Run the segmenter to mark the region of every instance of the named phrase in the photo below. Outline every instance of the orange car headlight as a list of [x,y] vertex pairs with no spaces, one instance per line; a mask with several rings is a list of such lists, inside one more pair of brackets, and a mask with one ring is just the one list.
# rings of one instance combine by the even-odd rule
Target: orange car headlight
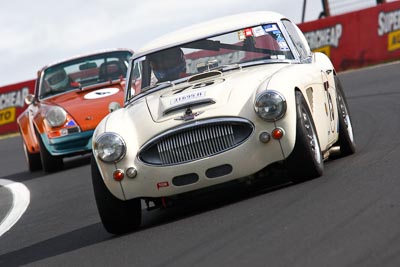
[[45,116],[45,118],[51,127],[57,127],[61,126],[65,123],[67,118],[67,114],[65,110],[60,107],[54,106],[55,107],[51,107],[47,112]]

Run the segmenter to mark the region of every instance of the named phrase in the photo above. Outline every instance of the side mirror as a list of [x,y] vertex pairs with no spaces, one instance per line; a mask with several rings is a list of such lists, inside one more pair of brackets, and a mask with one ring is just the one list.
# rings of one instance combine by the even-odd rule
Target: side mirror
[[121,108],[120,104],[117,102],[111,102],[108,107],[108,109],[110,113]]
[[33,94],[28,94],[25,98],[24,100],[27,105],[29,105],[34,104],[35,100],[35,98]]

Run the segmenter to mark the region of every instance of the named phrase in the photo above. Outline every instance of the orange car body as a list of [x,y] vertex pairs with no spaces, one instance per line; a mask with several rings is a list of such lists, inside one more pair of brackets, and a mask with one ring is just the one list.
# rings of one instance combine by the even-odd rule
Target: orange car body
[[[46,171],[55,171],[62,168],[62,158],[91,152],[92,133],[98,124],[110,111],[109,103],[118,102],[122,107],[123,103],[125,82],[128,60],[133,53],[131,50],[117,49],[83,56],[76,57],[43,67],[38,73],[34,95],[29,95],[25,101],[30,105],[17,119],[18,126],[22,139],[29,170],[34,171],[42,168]],[[50,79],[46,78],[49,72],[61,68],[66,69],[69,82],[67,89],[54,93],[48,88]],[[118,60],[122,67],[120,74],[112,76],[113,71],[109,64]],[[107,65],[110,77],[101,77],[102,65]],[[62,121],[56,125],[51,121],[55,119]],[[66,117],[59,119],[61,115]]]

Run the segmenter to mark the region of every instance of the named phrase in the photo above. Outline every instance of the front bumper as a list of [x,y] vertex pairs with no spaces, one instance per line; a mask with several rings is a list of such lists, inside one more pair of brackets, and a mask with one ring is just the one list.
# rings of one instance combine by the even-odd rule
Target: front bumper
[[64,156],[76,154],[81,153],[85,153],[91,151],[92,147],[92,142],[93,130],[81,132],[68,135],[56,138],[49,139],[46,133],[40,135],[43,141],[43,142],[50,154],[54,156]]
[[[280,141],[272,139],[267,143],[261,143],[259,137],[260,133],[266,131],[271,133],[271,129],[265,129],[256,128],[248,140],[234,148],[219,154],[186,163],[169,166],[157,166],[145,164],[137,158],[136,154],[129,155],[129,151],[122,161],[115,164],[106,164],[97,159],[98,166],[106,185],[113,194],[119,199],[124,200],[135,198],[154,198],[175,195],[205,188],[251,175],[261,170],[270,164],[284,160],[285,158]],[[117,182],[113,179],[112,174],[117,168],[125,172],[130,167],[134,167],[137,171],[137,176],[132,179],[126,176],[121,182]]]

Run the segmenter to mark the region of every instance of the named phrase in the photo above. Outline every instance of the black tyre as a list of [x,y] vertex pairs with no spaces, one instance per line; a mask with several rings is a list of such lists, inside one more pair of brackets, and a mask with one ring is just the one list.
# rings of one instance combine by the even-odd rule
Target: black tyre
[[116,234],[122,234],[133,231],[139,228],[141,221],[141,206],[140,199],[135,199],[124,201],[117,198],[111,193],[105,185],[93,156],[92,155],[91,166],[92,180],[95,198],[99,214],[104,227],[109,233]]
[[45,172],[55,172],[60,170],[63,169],[63,161],[62,157],[56,156],[51,155],[48,151],[43,142],[42,139],[38,133],[36,133],[40,149],[40,155],[42,167]]
[[350,155],[355,153],[355,144],[354,140],[353,127],[348,106],[341,84],[339,79],[335,75],[335,81],[337,94],[337,98],[339,126],[339,137],[338,141],[336,145],[340,145],[340,155],[345,156]]
[[42,165],[40,155],[40,153],[30,153],[27,148],[24,142],[23,141],[23,146],[24,152],[28,167],[29,171],[34,172],[42,169]]
[[297,116],[296,125],[296,140],[294,148],[287,160],[290,178],[295,182],[300,182],[322,176],[324,164],[318,137],[312,116],[307,104],[301,92],[297,91],[295,92],[296,102],[296,112]]

